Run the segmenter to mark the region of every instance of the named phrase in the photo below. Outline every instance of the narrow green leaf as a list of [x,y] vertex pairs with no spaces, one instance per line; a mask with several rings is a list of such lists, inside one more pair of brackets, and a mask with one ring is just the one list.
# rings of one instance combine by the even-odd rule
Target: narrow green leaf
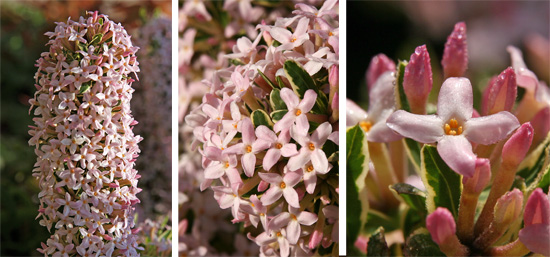
[[283,88],[286,87],[286,86],[283,81],[281,77],[282,76],[277,76],[276,79],[277,84],[278,82],[279,88]]
[[273,126],[273,123],[270,118],[270,116],[263,110],[260,109],[253,111],[251,115],[251,119],[254,126],[255,127],[257,127],[261,125],[264,125],[270,128],[274,127]]
[[404,140],[406,148],[407,153],[415,168],[418,172],[420,170],[421,158],[420,152],[421,148],[420,149],[420,144],[412,139],[408,138],[404,138]]
[[446,207],[453,215],[456,218],[458,214],[458,207],[462,188],[461,187],[461,176],[449,168],[446,163],[442,160],[437,151],[436,147],[428,145],[425,145],[421,151],[421,172],[422,178],[427,190],[426,206],[429,213],[433,212],[437,207]]
[[101,42],[102,38],[103,38],[103,34],[101,33],[94,35],[92,39],[89,43],[89,45],[93,45],[98,43]]
[[390,189],[394,191],[405,201],[410,208],[416,212],[421,216],[425,216],[427,212],[426,207],[426,194],[419,189],[411,185],[403,183],[399,183],[391,186],[390,185]]
[[538,184],[537,187],[542,188],[542,190],[546,193],[544,194],[548,194],[548,192],[550,185],[550,165],[548,165],[545,170],[543,174],[541,179]]
[[103,25],[104,21],[104,19],[103,18],[99,18],[98,22],[99,22],[100,25]]
[[274,89],[278,87],[262,72],[258,69],[257,70],[260,75],[268,84],[269,85],[273,88],[274,88]]
[[366,223],[368,211],[368,203],[365,184],[365,179],[368,172],[368,147],[365,134],[361,128],[357,125],[347,130],[346,135],[346,160],[347,170],[349,173],[346,179],[347,191],[347,215],[346,219],[348,244],[347,249],[355,249],[353,244],[357,238],[361,229],[364,225]]
[[550,132],[545,140],[540,144],[523,160],[518,169],[517,175],[523,177],[528,188],[531,188],[538,184],[539,181],[542,177],[543,169],[550,161]]
[[389,232],[397,230],[401,228],[401,215],[399,209],[393,209],[382,212],[373,209],[369,209],[367,216],[368,223],[364,226],[363,232],[370,234],[374,233],[377,228],[381,226],[385,228],[385,230]]
[[370,237],[368,242],[367,251],[367,256],[388,256],[390,255],[390,251],[385,239],[384,231],[384,227],[379,227],[377,231],[373,234]]
[[288,111],[285,109],[281,110],[279,110],[273,111],[270,115],[272,119],[273,122],[276,122],[282,119],[282,118]]
[[270,94],[270,103],[273,110],[286,110],[287,108],[285,102],[281,99],[280,94],[280,90],[275,88],[275,89],[272,90]]
[[82,83],[80,88],[79,93],[80,94],[87,92],[91,87],[92,85],[92,81],[90,81]]
[[404,248],[404,255],[408,257],[427,256],[447,256],[440,251],[439,247],[432,239],[430,234],[424,229],[416,231],[408,238]]
[[403,83],[405,68],[409,62],[405,61],[401,61],[398,63],[397,72],[397,92],[396,96],[398,101],[397,102],[399,106],[399,109],[402,109],[408,112],[410,112],[410,106],[406,97],[403,85]]
[[302,99],[305,93],[308,89],[312,89],[316,92],[319,91],[314,81],[311,77],[300,64],[293,60],[287,60],[284,64],[284,69],[286,76],[291,84],[292,88],[297,95]]

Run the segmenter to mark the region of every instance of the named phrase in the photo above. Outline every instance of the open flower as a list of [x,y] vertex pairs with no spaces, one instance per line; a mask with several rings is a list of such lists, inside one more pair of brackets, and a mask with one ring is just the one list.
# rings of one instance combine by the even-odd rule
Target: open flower
[[387,121],[387,126],[405,137],[411,138],[422,143],[432,143],[437,142],[437,149],[441,157],[451,169],[460,174],[469,177],[474,174],[476,157],[472,150],[470,141],[486,145],[495,143],[504,138],[512,131],[518,127],[519,123],[516,117],[507,111],[503,111],[495,114],[476,118],[472,118],[473,110],[473,97],[472,86],[467,78],[453,78],[446,79],[439,92],[437,115],[418,115],[399,110],[392,114]]
[[317,96],[314,90],[307,90],[301,102],[298,97],[292,90],[287,88],[283,88],[280,93],[281,98],[285,103],[288,110],[287,114],[284,115],[282,119],[277,122],[274,126],[274,131],[278,132],[286,128],[290,128],[291,125],[295,122],[299,124],[307,123],[307,119],[306,115],[313,107],[315,103]]

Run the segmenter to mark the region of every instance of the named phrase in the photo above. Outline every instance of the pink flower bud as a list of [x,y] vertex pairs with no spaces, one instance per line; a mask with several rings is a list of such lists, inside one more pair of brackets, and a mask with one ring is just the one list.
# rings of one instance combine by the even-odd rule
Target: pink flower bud
[[482,107],[482,111],[483,115],[489,115],[497,113],[501,111],[510,111],[514,104],[517,95],[517,91],[516,76],[514,71],[512,67],[509,67],[501,73],[497,78],[491,79],[490,83],[484,92],[483,96]]
[[462,77],[465,72],[467,68],[468,60],[468,55],[466,37],[466,26],[464,22],[460,22],[454,25],[454,29],[447,39],[445,46],[442,62],[444,73],[445,78],[452,77]]
[[440,245],[445,242],[449,238],[455,236],[456,229],[456,225],[453,216],[447,208],[438,207],[435,211],[428,216],[426,222],[426,226],[432,237],[433,241]]
[[534,140],[533,138],[534,145],[538,145],[538,143],[544,140],[550,130],[550,107],[548,106],[547,106],[535,114],[535,115],[531,121],[534,131]]
[[507,193],[500,197],[495,206],[494,215],[494,222],[496,226],[506,226],[510,225],[513,221],[517,219],[521,213],[523,200],[523,194],[517,188],[512,191]]
[[530,251],[541,254],[545,256],[550,256],[550,232],[550,201],[544,193],[541,188],[537,188],[530,196],[525,207],[524,218],[524,228],[519,233],[519,239]]
[[472,177],[468,177],[464,176],[463,179],[464,191],[475,194],[480,194],[485,187],[489,182],[491,178],[491,168],[490,163],[488,159],[481,158],[476,160],[475,169],[474,175]]
[[526,65],[523,59],[522,53],[519,49],[513,46],[507,46],[507,50],[510,54],[512,62],[512,66],[514,69],[517,76],[517,85],[523,87],[528,91],[536,92],[537,87],[539,82],[537,77],[531,70],[527,69]]
[[503,163],[508,163],[512,165],[517,166],[524,158],[531,145],[534,133],[533,127],[532,127],[530,121],[521,125],[518,129],[503,146],[502,155],[502,159]]
[[338,65],[332,65],[329,72],[329,83],[330,87],[338,87],[339,85],[339,69]]
[[370,90],[378,78],[384,73],[388,71],[393,71],[397,68],[396,67],[395,63],[385,55],[383,54],[378,54],[372,58],[367,71],[366,76],[367,85],[369,90]]
[[354,244],[355,247],[360,251],[365,254],[367,253],[366,251],[367,249],[369,238],[365,237],[366,236],[359,235],[357,239]]
[[432,73],[429,54],[425,45],[423,45],[416,48],[414,53],[411,55],[409,63],[406,67],[403,80],[403,86],[411,107],[413,113],[421,114],[425,114],[425,105],[433,84]]

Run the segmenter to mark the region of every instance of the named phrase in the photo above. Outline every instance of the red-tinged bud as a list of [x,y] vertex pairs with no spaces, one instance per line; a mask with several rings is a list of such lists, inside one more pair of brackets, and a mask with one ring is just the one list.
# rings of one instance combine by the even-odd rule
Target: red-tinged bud
[[491,80],[489,86],[485,90],[483,97],[482,108],[482,112],[484,116],[493,114],[497,113],[501,111],[510,111],[514,104],[517,95],[517,91],[516,76],[514,71],[512,67],[508,67],[507,69],[502,72],[499,76]]
[[531,121],[534,131],[533,145],[537,145],[545,139],[550,130],[550,107],[548,106],[539,111],[535,115]]
[[517,76],[517,82],[518,86],[522,86],[528,91],[535,92],[539,82],[538,79],[534,73],[526,67],[521,51],[517,48],[513,46],[508,46],[507,49],[511,56],[512,64]]
[[332,110],[332,119],[334,120],[338,120],[339,118],[339,93],[337,92],[335,92],[331,105]]
[[395,63],[384,54],[378,54],[372,58],[367,71],[366,77],[367,84],[369,91],[375,83],[378,78],[384,73],[388,71],[395,71],[396,67]]
[[339,69],[338,65],[334,65],[332,66],[331,66],[329,74],[329,83],[330,87],[338,87],[339,85]]
[[504,230],[514,221],[518,218],[521,213],[523,200],[523,195],[521,191],[516,188],[512,191],[507,193],[501,197],[500,197],[495,206],[494,215],[494,225],[499,226]]
[[369,238],[365,237],[366,236],[359,235],[356,240],[354,244],[354,245],[358,250],[364,254],[368,253],[367,252],[367,249]]
[[433,84],[432,73],[429,54],[425,45],[423,45],[416,48],[414,53],[411,55],[410,60],[405,69],[403,81],[403,86],[411,107],[411,112],[418,114],[425,114],[425,105]]
[[531,145],[534,134],[534,130],[530,122],[527,122],[522,125],[510,138],[503,146],[502,155],[502,163],[510,165],[517,166],[524,158]]
[[453,216],[447,208],[438,207],[435,211],[428,216],[426,222],[426,226],[432,237],[433,241],[440,245],[447,241],[451,237],[455,236],[456,228],[455,222]]
[[532,252],[541,254],[545,256],[550,256],[550,244],[547,243],[550,241],[550,201],[546,195],[543,192],[541,188],[537,188],[530,196],[525,207],[524,218],[524,228],[519,233],[519,240]]
[[453,32],[449,36],[445,45],[444,53],[443,55],[442,64],[444,71],[444,78],[455,77],[462,77],[467,69],[468,61],[468,54],[466,38],[466,26],[464,22],[460,22],[455,24]]
[[464,192],[468,192],[468,193],[477,195],[481,193],[485,187],[489,182],[491,178],[491,168],[489,160],[484,158],[480,158],[476,160],[475,172],[473,176],[468,178],[467,176],[463,177]]

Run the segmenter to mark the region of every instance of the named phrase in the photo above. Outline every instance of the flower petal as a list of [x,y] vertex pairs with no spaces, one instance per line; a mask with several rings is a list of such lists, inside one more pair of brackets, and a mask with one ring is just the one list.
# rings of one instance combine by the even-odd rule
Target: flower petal
[[274,148],[268,150],[263,160],[263,169],[267,171],[269,171],[273,166],[279,159],[281,155],[281,150]]
[[270,231],[271,230],[279,230],[284,227],[289,223],[291,215],[287,212],[283,212],[272,218],[268,226]]
[[271,184],[278,184],[283,181],[282,177],[278,174],[274,173],[267,173],[259,172],[258,174],[262,180]]
[[[304,211],[300,213],[297,218],[298,222],[303,225],[309,226],[315,223],[318,219],[317,215],[313,213],[305,211]],[[326,207],[322,210],[324,211],[326,208]],[[325,214],[325,216],[329,216],[327,215]]]
[[297,107],[300,102],[300,100],[298,97],[292,90],[287,88],[283,88],[282,90],[281,88],[280,95],[281,99],[285,102],[286,105],[288,110],[290,111],[296,107]]
[[277,137],[275,133],[270,129],[267,126],[261,125],[256,128],[256,132],[255,132],[258,139],[262,139],[272,143],[276,141],[277,139]]
[[272,184],[269,189],[269,190],[266,191],[261,198],[262,204],[265,205],[269,205],[273,203],[279,199],[283,194],[283,190],[281,190],[279,186]]
[[317,98],[317,93],[312,89],[310,89],[305,92],[305,93],[302,101],[298,104],[298,108],[303,112],[301,113],[306,113],[310,111],[314,105]]
[[299,152],[298,155],[296,155],[290,158],[287,164],[288,169],[292,171],[294,171],[300,168],[311,159],[310,156],[310,152],[306,149],[302,148]]
[[472,177],[474,173],[475,169],[476,156],[472,151],[472,147],[469,141],[462,135],[456,136],[445,136],[440,140],[438,141],[437,148],[438,152],[447,165],[453,170],[458,173],[464,176],[468,177]]
[[473,113],[473,94],[471,82],[466,78],[451,77],[444,81],[443,85],[441,87],[438,99],[437,110],[437,114],[443,121],[447,121],[453,118],[457,119],[459,122],[463,122],[471,118]]
[[395,78],[392,71],[388,71],[381,75],[371,89],[369,95],[369,106],[368,113],[370,117],[369,118],[374,121],[378,121],[381,113],[385,110],[395,108],[395,103],[394,86]]
[[248,177],[252,177],[254,175],[256,158],[255,154],[251,153],[247,153],[242,156],[242,164],[244,171],[244,172]]
[[312,152],[311,157],[311,161],[315,169],[316,170],[320,173],[325,174],[328,169],[328,160],[324,152],[320,149],[316,149]]
[[435,115],[422,115],[412,114],[402,110],[398,110],[389,116],[386,122],[388,127],[398,133],[405,137],[411,138],[422,143],[432,143],[438,141],[444,134],[443,128],[444,124],[442,120]]
[[313,194],[316,186],[317,176],[315,172],[309,172],[305,171],[304,174],[304,183],[306,187],[306,191],[310,194]]
[[298,195],[295,189],[287,186],[286,188],[282,190],[285,199],[289,204],[289,205],[296,208],[300,208],[299,199]]
[[290,157],[295,155],[299,153],[298,152],[295,144],[287,143],[280,149],[281,153],[284,157]]
[[319,146],[324,144],[332,131],[332,127],[329,122],[324,122],[323,124],[319,125],[315,131],[313,133],[311,137],[311,141],[315,143],[315,144]]
[[512,114],[506,111],[503,111],[492,115],[469,119],[465,124],[463,135],[471,141],[481,144],[487,145],[495,143],[500,140],[505,138],[506,136],[520,125],[518,119]]
[[295,220],[290,220],[286,229],[287,233],[287,238],[290,244],[296,244],[300,236],[301,230],[300,224]]
[[550,256],[550,225],[546,224],[538,224],[534,225],[526,226],[520,230],[519,235],[519,240],[531,251],[535,253],[541,254],[544,256]]
[[536,92],[537,87],[539,83],[538,79],[534,73],[526,67],[521,51],[517,48],[513,46],[508,46],[506,50],[510,53],[512,62],[512,66],[514,69],[517,76],[516,78],[518,86],[521,86],[525,88],[529,91]]
[[384,120],[382,118],[382,120],[374,124],[371,128],[367,134],[367,140],[371,142],[390,142],[398,140],[402,138],[403,136],[390,129]]

